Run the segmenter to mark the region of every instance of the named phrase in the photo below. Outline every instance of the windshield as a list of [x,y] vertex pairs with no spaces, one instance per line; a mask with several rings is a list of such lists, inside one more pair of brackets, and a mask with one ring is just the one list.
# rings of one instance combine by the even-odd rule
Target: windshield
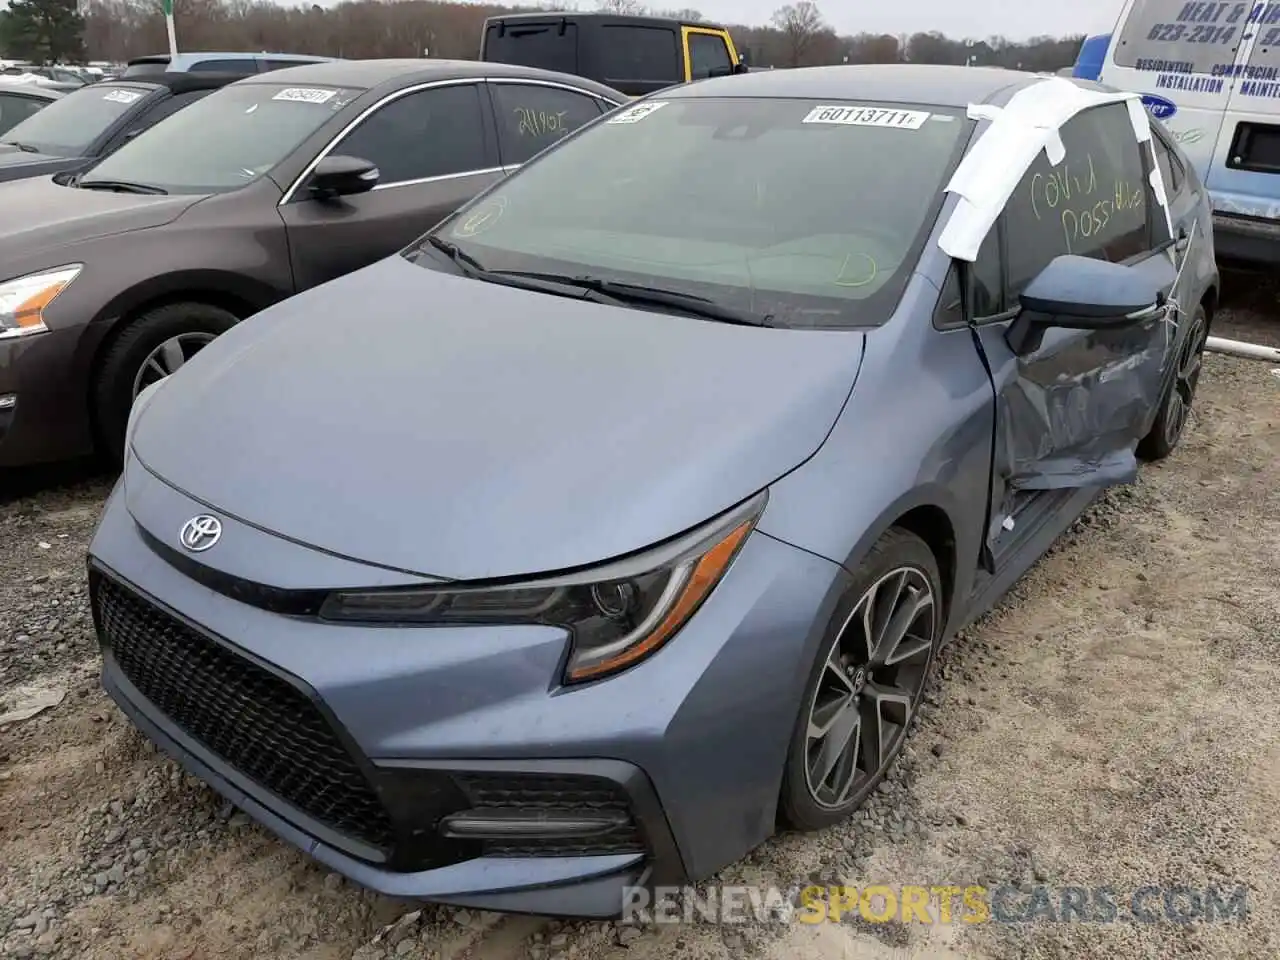
[[122,181],[152,186],[170,193],[219,193],[237,189],[270,171],[361,91],[328,87],[254,83],[226,86],[165,119],[99,163],[82,178],[83,185],[98,180]]
[[8,131],[2,139],[33,147],[43,153],[55,156],[81,156],[121,117],[151,92],[149,88],[103,83],[76,90],[49,105]]
[[702,297],[725,307],[766,315],[788,326],[854,326],[883,323],[896,305],[942,202],[943,183],[963,152],[970,125],[958,110],[786,99],[691,98],[646,102],[623,109],[548,152],[442,223],[434,233],[490,271],[528,271],[617,281]]

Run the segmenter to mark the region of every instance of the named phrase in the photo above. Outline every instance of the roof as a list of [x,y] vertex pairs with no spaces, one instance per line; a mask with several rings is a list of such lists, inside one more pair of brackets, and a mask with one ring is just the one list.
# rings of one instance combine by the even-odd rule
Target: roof
[[240,84],[313,84],[360,89],[387,88],[391,90],[406,86],[440,80],[498,78],[542,79],[560,82],[586,90],[620,103],[630,99],[616,90],[579,76],[522,66],[480,61],[432,59],[341,60],[283,68],[238,79]]
[[1038,79],[1035,75],[995,68],[913,64],[852,64],[751,72],[745,74],[708,79],[661,92],[660,97],[693,96],[728,96],[850,100],[930,104],[960,108],[972,103],[999,102],[1018,89]]
[[263,52],[238,52],[199,51],[193,52],[179,53],[176,58],[171,58],[169,54],[156,54],[137,57],[128,61],[126,65],[161,63],[175,63],[182,65],[213,60],[249,60],[258,59],[297,60],[301,63],[306,62],[320,62],[329,58],[320,57],[309,55]]
[[719,24],[690,19],[683,19],[667,16],[649,16],[637,14],[621,14],[598,12],[554,11],[536,11],[494,15],[486,19],[485,24],[530,22],[535,23],[564,20],[569,21],[591,21],[616,25],[664,26],[694,26],[710,29],[724,29]]
[[244,78],[242,74],[213,72],[189,72],[165,73],[135,77],[122,77],[87,85],[81,89],[97,90],[105,85],[115,86],[126,85],[149,88],[166,87],[173,95],[200,90],[217,89]]
[[19,93],[33,96],[40,99],[55,100],[65,95],[65,91],[27,82],[9,82],[0,76],[0,93]]

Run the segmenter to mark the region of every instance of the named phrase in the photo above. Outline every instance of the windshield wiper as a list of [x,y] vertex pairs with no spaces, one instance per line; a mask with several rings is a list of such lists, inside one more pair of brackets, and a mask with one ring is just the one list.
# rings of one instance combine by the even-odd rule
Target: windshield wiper
[[32,153],[37,153],[40,151],[34,146],[15,141],[5,140],[0,142],[1,145],[14,147],[23,152]]
[[485,273],[486,269],[482,264],[469,254],[461,250],[458,246],[435,235],[431,235],[426,238],[427,243],[447,256],[466,273],[470,275],[477,273]]
[[156,186],[128,181],[99,179],[89,180],[80,179],[76,182],[76,186],[83,189],[95,189],[110,190],[118,192],[148,195],[167,195],[169,191]]
[[598,294],[620,303],[669,307],[691,315],[722,322],[742,325],[772,327],[777,325],[773,314],[759,314],[723,305],[704,297],[672,290],[587,276],[573,276],[527,271],[493,271],[496,277],[516,277],[565,284]]

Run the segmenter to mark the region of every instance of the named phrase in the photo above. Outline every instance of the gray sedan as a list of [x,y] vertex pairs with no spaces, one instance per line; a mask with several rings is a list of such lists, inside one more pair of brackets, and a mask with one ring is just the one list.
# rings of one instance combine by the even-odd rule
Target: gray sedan
[[992,605],[1106,486],[1133,479],[1139,459],[1167,456],[1185,426],[1218,287],[1205,193],[1191,168],[1131,97],[1073,81],[996,70],[900,65],[761,72],[663,90],[567,138],[395,256],[262,312],[141,395],[130,423],[128,460],[90,549],[91,588],[108,692],[147,735],[277,834],[352,879],[383,892],[490,909],[617,916],[633,884],[707,878],[785,826],[816,830],[845,818],[873,791],[903,746],[941,644]]
[[63,96],[62,92],[28,83],[5,82],[4,78],[0,77],[0,136],[13,127]]

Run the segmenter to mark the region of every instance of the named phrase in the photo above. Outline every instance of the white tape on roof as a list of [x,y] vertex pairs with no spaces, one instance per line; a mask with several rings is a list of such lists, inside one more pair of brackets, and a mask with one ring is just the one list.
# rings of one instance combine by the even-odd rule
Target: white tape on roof
[[[1084,109],[1109,103],[1125,102],[1136,140],[1150,147],[1151,133],[1147,114],[1138,94],[1104,92],[1085,89],[1067,78],[1047,77],[1016,92],[1004,107],[987,104],[971,104],[966,112],[971,119],[988,120],[990,124],[962,161],[945,189],[958,196],[958,203],[940,235],[939,247],[953,258],[974,262],[982,243],[1030,165],[1043,149],[1051,165],[1058,165],[1066,158],[1060,128]],[[1152,155],[1151,184],[1172,236],[1172,225],[1160,170]]]

